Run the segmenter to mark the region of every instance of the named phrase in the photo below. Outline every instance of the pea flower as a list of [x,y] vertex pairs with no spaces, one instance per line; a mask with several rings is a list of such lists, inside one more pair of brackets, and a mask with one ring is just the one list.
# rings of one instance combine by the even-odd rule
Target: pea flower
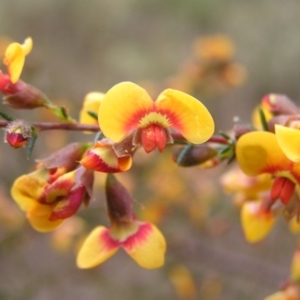
[[74,143],[69,145],[45,159],[38,160],[37,169],[32,173],[23,175],[16,179],[12,186],[11,193],[12,197],[22,210],[26,212],[26,215],[30,223],[37,231],[46,232],[53,230],[59,226],[63,221],[76,213],[82,203],[87,205],[91,195],[93,180],[93,172],[82,167],[77,168],[79,163],[75,162],[80,159],[85,149],[85,145]]
[[3,62],[7,67],[7,74],[3,74],[0,70],[0,91],[5,95],[4,99],[4,103],[7,104],[16,109],[31,109],[50,105],[50,103],[46,96],[43,93],[32,86],[18,79],[20,78],[25,61],[25,57],[30,53],[32,49],[33,43],[32,39],[29,37],[21,44],[15,42],[10,44],[6,49]]
[[[299,214],[300,176],[300,164],[289,159],[285,154],[280,146],[274,133],[257,131],[248,133],[240,137],[236,145],[236,154],[238,163],[244,173],[250,176],[255,176],[266,173],[273,175],[273,183],[271,188],[267,205],[259,206],[259,203],[248,204],[244,209],[243,216],[245,225],[250,224],[254,217],[260,217],[261,221],[266,220],[265,225],[271,228],[273,223],[272,214],[267,215],[279,198],[279,204],[284,207],[284,212],[287,217],[291,218]],[[293,140],[288,141],[293,143]],[[257,231],[260,226],[257,226]]]
[[173,142],[170,131],[170,128],[177,130],[190,142],[196,144],[203,143],[209,139],[214,131],[214,122],[211,115],[203,104],[196,99],[189,95],[179,91],[171,89],[164,90],[154,102],[143,88],[131,82],[122,82],[111,88],[105,95],[101,103],[99,110],[98,119],[100,128],[106,137],[115,143],[121,142],[129,134],[134,132],[134,145],[142,145],[147,153],[152,152],[156,147],[161,153],[165,148],[166,144]]
[[109,228],[102,226],[98,226],[92,231],[84,242],[77,256],[77,266],[80,268],[90,268],[102,263],[115,254],[119,248],[123,248],[141,267],[148,269],[158,268],[164,264],[164,255],[166,248],[166,242],[161,232],[153,224],[136,220],[132,208],[132,199],[126,190],[116,179],[113,175],[109,174],[107,178],[106,187],[106,194],[108,214],[111,224]]
[[45,168],[41,168],[29,174],[24,175],[16,179],[12,187],[11,192],[13,198],[22,210],[25,211],[28,219],[33,228],[41,232],[48,232],[55,229],[66,219],[74,215],[80,207],[82,203],[87,203],[90,196],[90,192],[92,181],[92,173],[82,167],[71,172],[66,173],[58,178],[50,184],[47,181],[47,171]]
[[[125,152],[123,151],[118,151],[118,145],[112,143],[107,139],[103,139],[97,142],[91,149],[89,149],[83,158],[80,162],[82,166],[88,169],[100,172],[110,173],[114,173],[127,171],[131,167],[132,163],[132,155],[136,147],[130,148],[133,150]],[[124,143],[121,144],[124,145]]]

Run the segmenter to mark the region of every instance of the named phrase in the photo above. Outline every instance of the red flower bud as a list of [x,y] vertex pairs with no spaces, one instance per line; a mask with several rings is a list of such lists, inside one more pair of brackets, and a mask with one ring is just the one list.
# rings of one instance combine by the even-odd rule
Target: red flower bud
[[22,120],[19,120],[11,122],[7,125],[5,132],[4,141],[14,148],[18,148],[26,146],[28,142],[32,135],[32,130],[30,125],[26,122]]
[[35,109],[33,108],[48,106],[50,103],[46,96],[42,92],[30,85],[20,80],[15,83],[12,83],[8,75],[4,74],[0,71],[0,91],[5,95],[4,99],[4,103],[16,109]]

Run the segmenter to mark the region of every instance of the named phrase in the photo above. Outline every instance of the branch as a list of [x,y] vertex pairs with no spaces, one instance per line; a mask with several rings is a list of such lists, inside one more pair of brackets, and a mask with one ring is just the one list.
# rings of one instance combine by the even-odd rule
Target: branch
[[[96,132],[100,131],[100,129],[98,125],[90,125],[78,123],[74,124],[55,122],[31,122],[30,125],[35,127],[36,128],[41,131],[50,130],[60,130],[81,131],[85,131]],[[0,121],[0,128],[2,127],[6,127],[9,122],[7,121]]]

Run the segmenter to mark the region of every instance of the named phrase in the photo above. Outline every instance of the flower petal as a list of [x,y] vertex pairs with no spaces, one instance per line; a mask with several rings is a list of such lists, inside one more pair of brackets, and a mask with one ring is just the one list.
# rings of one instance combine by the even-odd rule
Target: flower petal
[[54,205],[46,205],[36,202],[35,205],[30,208],[27,212],[27,217],[32,227],[36,230],[40,232],[48,232],[52,231],[58,227],[64,220],[58,219],[60,220],[51,221],[49,220],[50,216],[52,213]]
[[129,155],[127,156],[119,157],[118,158],[111,145],[106,144],[98,142],[93,148],[89,150],[85,156],[80,162],[85,168],[100,172],[111,173],[121,172],[126,171],[131,168],[132,163],[132,159]]
[[27,37],[29,38],[26,38],[24,42],[21,46],[25,57],[26,56],[31,52],[33,46],[33,42],[31,37]]
[[11,43],[6,50],[5,54],[4,63],[7,67],[9,76],[12,83],[16,83],[18,81],[22,71],[25,61],[25,57],[22,46],[18,43]]
[[88,112],[90,111],[95,113],[96,114],[97,114],[100,106],[100,104],[103,99],[105,94],[98,92],[91,92],[86,95],[84,99],[83,106],[80,112],[80,117],[79,122],[83,124],[88,124],[93,125],[98,124],[98,121],[91,117]]
[[139,122],[142,117],[153,108],[153,101],[145,90],[139,86],[131,82],[123,82],[116,85],[109,90],[104,97],[101,103],[98,116],[100,127],[105,136],[114,142],[118,142],[124,139],[129,132],[138,127]]
[[171,128],[178,130],[186,139],[192,143],[197,144],[203,143],[211,137],[214,131],[214,122],[212,116],[203,104],[195,98],[183,92],[171,89],[167,89],[161,93],[155,103],[157,109],[161,114],[166,116],[169,122]]
[[164,263],[164,257],[166,249],[166,242],[162,234],[157,227],[150,223],[140,223],[138,230],[135,234],[126,239],[122,244],[122,246],[129,255],[142,267],[148,269],[152,269],[161,267]]
[[11,193],[12,196],[15,201],[23,211],[26,211],[35,205],[35,203],[40,197],[47,183],[43,178],[38,177],[40,170],[37,171],[30,174],[24,175],[16,179],[12,186]]
[[282,151],[277,142],[274,134],[269,132],[256,131],[245,134],[240,137],[236,145],[236,155],[238,163],[244,173],[250,176],[253,176],[264,173],[268,173],[273,174],[280,171],[286,171],[290,169],[291,163]]
[[241,212],[241,221],[245,236],[247,241],[251,243],[255,243],[258,242],[266,237],[273,227],[275,220],[271,213],[266,213],[260,212],[260,202],[248,202],[243,205]]
[[113,241],[110,236],[107,228],[102,226],[98,226],[92,231],[84,242],[77,256],[77,266],[83,269],[87,268],[91,268],[97,265],[102,263],[112,256],[118,249],[118,243]]
[[275,132],[278,144],[286,156],[291,160],[295,162],[300,162],[300,130],[279,125],[275,125]]

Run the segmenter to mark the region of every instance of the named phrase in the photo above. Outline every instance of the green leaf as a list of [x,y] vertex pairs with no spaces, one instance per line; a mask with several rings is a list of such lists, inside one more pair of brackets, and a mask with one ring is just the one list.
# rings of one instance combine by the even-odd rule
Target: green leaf
[[4,119],[8,121],[14,121],[14,118],[1,111],[0,112],[0,116]]
[[34,147],[37,139],[38,137],[38,135],[34,127],[33,130],[32,136],[28,142],[27,146],[26,147],[26,158],[28,159],[30,158]]
[[229,140],[231,139],[229,135],[228,135],[224,132],[222,131],[217,132],[226,139]]
[[266,118],[264,113],[262,109],[260,107],[259,112],[260,120],[264,131],[269,131],[269,130]]
[[88,111],[86,112],[90,115],[88,116],[91,116],[93,119],[98,120],[98,116],[97,113],[96,113],[93,111]]

